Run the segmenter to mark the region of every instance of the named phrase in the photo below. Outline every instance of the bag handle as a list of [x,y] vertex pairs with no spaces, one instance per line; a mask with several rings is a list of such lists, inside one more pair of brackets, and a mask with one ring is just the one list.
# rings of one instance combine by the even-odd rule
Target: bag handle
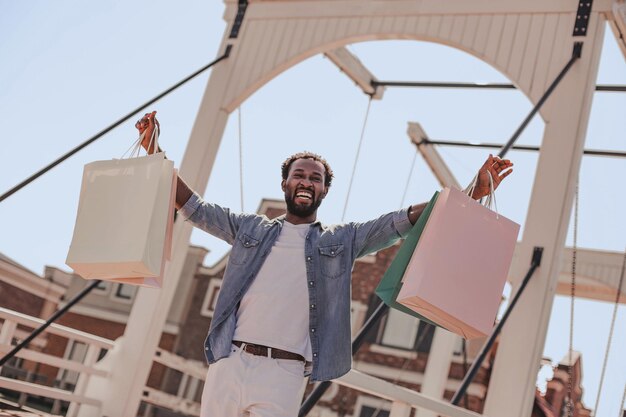
[[[145,129],[140,135],[138,139],[124,152],[120,159],[124,159],[124,158],[132,148],[129,158],[139,157],[142,149],[141,142],[142,144],[146,134]],[[160,133],[159,127],[155,125],[148,145],[148,149],[150,149],[154,143],[154,149],[159,150],[158,140]]]
[[[481,197],[480,203],[491,210],[493,205],[493,211],[495,211],[496,215],[500,215],[497,208],[493,178],[490,172],[488,170],[487,172],[489,179],[489,183],[490,193],[487,195],[484,204]],[[470,185],[462,191],[471,198],[474,190],[477,184],[479,174],[477,173],[473,179]]]

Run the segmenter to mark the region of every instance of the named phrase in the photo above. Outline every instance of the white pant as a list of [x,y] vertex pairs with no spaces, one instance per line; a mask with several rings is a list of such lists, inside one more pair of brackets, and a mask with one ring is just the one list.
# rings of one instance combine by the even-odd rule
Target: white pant
[[229,357],[224,358],[209,366],[207,376],[203,390],[201,405],[201,417],[296,417],[299,411],[305,382],[304,371],[304,363],[296,360],[276,359],[253,355],[243,351],[241,347],[233,345]]

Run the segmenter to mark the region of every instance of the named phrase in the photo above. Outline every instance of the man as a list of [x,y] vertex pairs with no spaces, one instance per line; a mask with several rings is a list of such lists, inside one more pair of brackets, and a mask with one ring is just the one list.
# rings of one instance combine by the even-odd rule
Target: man
[[[350,313],[351,271],[355,259],[390,246],[406,235],[425,208],[425,203],[387,214],[368,222],[326,226],[317,221],[317,210],[330,189],[333,175],[330,165],[318,155],[304,151],[289,158],[282,165],[282,187],[287,205],[287,214],[274,219],[254,214],[236,214],[225,208],[206,202],[179,178],[175,206],[188,222],[233,245],[205,345],[205,355],[210,365],[202,397],[202,417],[233,417],[237,416],[292,417],[297,416],[300,403],[299,394],[305,382],[305,375],[310,375],[312,381],[330,380],[347,373],[351,366]],[[490,156],[480,170],[477,184],[472,197],[477,199],[489,194],[488,171],[492,175],[495,189],[512,170],[512,162]],[[136,125],[141,133],[146,133],[143,145],[149,153],[155,152],[148,140],[158,123],[153,112],[144,116]]]

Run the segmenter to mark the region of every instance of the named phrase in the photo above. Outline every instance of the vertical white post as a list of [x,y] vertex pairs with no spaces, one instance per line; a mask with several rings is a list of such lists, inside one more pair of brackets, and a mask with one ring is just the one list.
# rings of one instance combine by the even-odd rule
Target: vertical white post
[[[16,322],[5,319],[0,330],[0,345],[5,345],[10,346],[17,326]],[[0,371],[2,368],[0,365]]]
[[587,37],[583,39],[570,38],[571,27],[567,27],[568,34],[561,43],[555,46],[554,51],[570,52],[575,40],[585,40],[581,57],[562,81],[546,104],[546,124],[530,205],[520,249],[519,263],[511,275],[519,281],[528,270],[534,246],[544,247],[542,264],[529,283],[502,332],[484,411],[485,416],[527,417],[531,415],[537,375],[556,289],[560,258],[566,237],[573,200],[575,186],[578,177],[604,33],[605,19],[597,13],[592,13]]
[[[429,353],[428,359],[420,392],[423,394],[436,399],[442,399],[449,373],[451,359],[456,341],[458,336],[441,328],[437,328],[433,340]],[[424,409],[418,409],[416,413],[416,417],[437,417],[437,413]]]
[[10,345],[14,335],[17,326],[16,322],[6,319],[3,323],[0,332],[0,344]]
[[[92,368],[96,361],[98,357],[100,350],[99,346],[93,345],[89,345],[86,354],[83,364],[88,367]],[[91,375],[83,372],[79,376],[76,386],[74,390],[74,394],[79,395],[84,395]],[[68,408],[66,415],[68,417],[77,417],[80,409],[80,403],[72,402]]]

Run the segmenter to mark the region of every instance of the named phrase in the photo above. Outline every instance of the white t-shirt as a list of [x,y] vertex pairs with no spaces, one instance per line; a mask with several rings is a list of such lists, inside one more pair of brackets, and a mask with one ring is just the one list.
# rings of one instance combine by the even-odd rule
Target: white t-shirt
[[309,230],[309,224],[294,225],[285,221],[280,234],[256,277],[241,301],[237,314],[237,323],[233,339],[240,341],[268,346],[300,354],[309,362],[312,358],[311,345],[308,331],[309,315],[309,301],[304,250],[306,236]]

